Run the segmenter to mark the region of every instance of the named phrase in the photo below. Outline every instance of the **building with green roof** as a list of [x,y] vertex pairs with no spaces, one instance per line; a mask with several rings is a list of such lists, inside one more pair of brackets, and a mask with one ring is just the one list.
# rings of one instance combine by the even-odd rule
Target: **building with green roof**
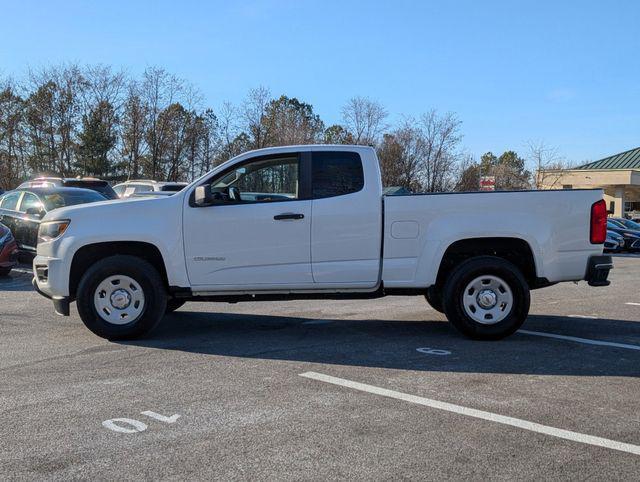
[[537,175],[538,184],[541,189],[568,189],[591,188],[602,188],[610,211],[615,216],[640,217],[640,147],[639,147],[570,169],[548,169],[539,171]]

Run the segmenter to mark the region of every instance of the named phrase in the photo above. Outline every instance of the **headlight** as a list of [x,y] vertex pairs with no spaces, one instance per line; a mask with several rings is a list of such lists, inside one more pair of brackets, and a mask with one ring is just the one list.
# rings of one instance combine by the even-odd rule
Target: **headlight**
[[70,223],[70,220],[60,220],[56,221],[50,221],[41,223],[39,228],[38,235],[38,242],[48,242],[53,240],[63,235],[67,229]]

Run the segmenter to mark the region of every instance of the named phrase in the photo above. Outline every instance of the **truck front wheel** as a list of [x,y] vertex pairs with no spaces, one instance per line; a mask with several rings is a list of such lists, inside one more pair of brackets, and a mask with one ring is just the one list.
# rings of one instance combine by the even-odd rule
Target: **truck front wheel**
[[444,288],[443,305],[448,320],[461,332],[470,338],[484,340],[494,340],[506,337],[517,331],[524,322],[528,314],[530,303],[529,287],[521,272],[515,265],[504,259],[492,256],[480,256],[466,260],[453,270],[448,278]]
[[82,277],[78,286],[76,301],[79,314],[83,322],[92,332],[101,337],[113,340],[139,338],[154,329],[165,313],[167,298],[166,290],[158,272],[149,262],[134,256],[116,255],[102,259],[91,266]]

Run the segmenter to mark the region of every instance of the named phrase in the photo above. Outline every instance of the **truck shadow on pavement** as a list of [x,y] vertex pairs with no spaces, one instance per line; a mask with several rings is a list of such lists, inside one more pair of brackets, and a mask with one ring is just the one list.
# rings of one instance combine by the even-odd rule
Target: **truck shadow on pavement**
[[[190,312],[183,309],[165,318],[150,339],[124,342],[123,344],[212,355],[271,360],[426,371],[547,375],[640,377],[640,351],[629,349],[594,345],[522,334],[516,334],[502,341],[488,342],[469,340],[458,333],[445,321],[341,320],[243,314]],[[531,315],[523,329],[640,346],[640,323],[621,320],[577,320],[569,317]],[[437,354],[431,354],[425,349],[438,350]]]

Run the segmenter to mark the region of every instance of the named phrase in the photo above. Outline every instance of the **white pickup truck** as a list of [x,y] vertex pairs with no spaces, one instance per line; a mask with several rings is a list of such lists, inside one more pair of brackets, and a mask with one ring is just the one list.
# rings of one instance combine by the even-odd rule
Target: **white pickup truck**
[[583,190],[405,195],[383,197],[379,164],[374,150],[365,146],[311,146],[271,148],[245,153],[221,165],[173,196],[111,201],[59,209],[48,213],[40,226],[37,256],[33,262],[35,288],[53,301],[58,314],[69,315],[69,303],[75,300],[81,320],[97,335],[111,339],[139,337],[153,329],[166,312],[173,311],[188,301],[249,301],[310,298],[371,298],[389,295],[421,295],[465,335],[479,339],[498,339],[517,331],[529,312],[530,290],[565,281],[587,280],[591,286],[606,286],[612,258],[601,255],[606,234],[606,208],[601,190]]

